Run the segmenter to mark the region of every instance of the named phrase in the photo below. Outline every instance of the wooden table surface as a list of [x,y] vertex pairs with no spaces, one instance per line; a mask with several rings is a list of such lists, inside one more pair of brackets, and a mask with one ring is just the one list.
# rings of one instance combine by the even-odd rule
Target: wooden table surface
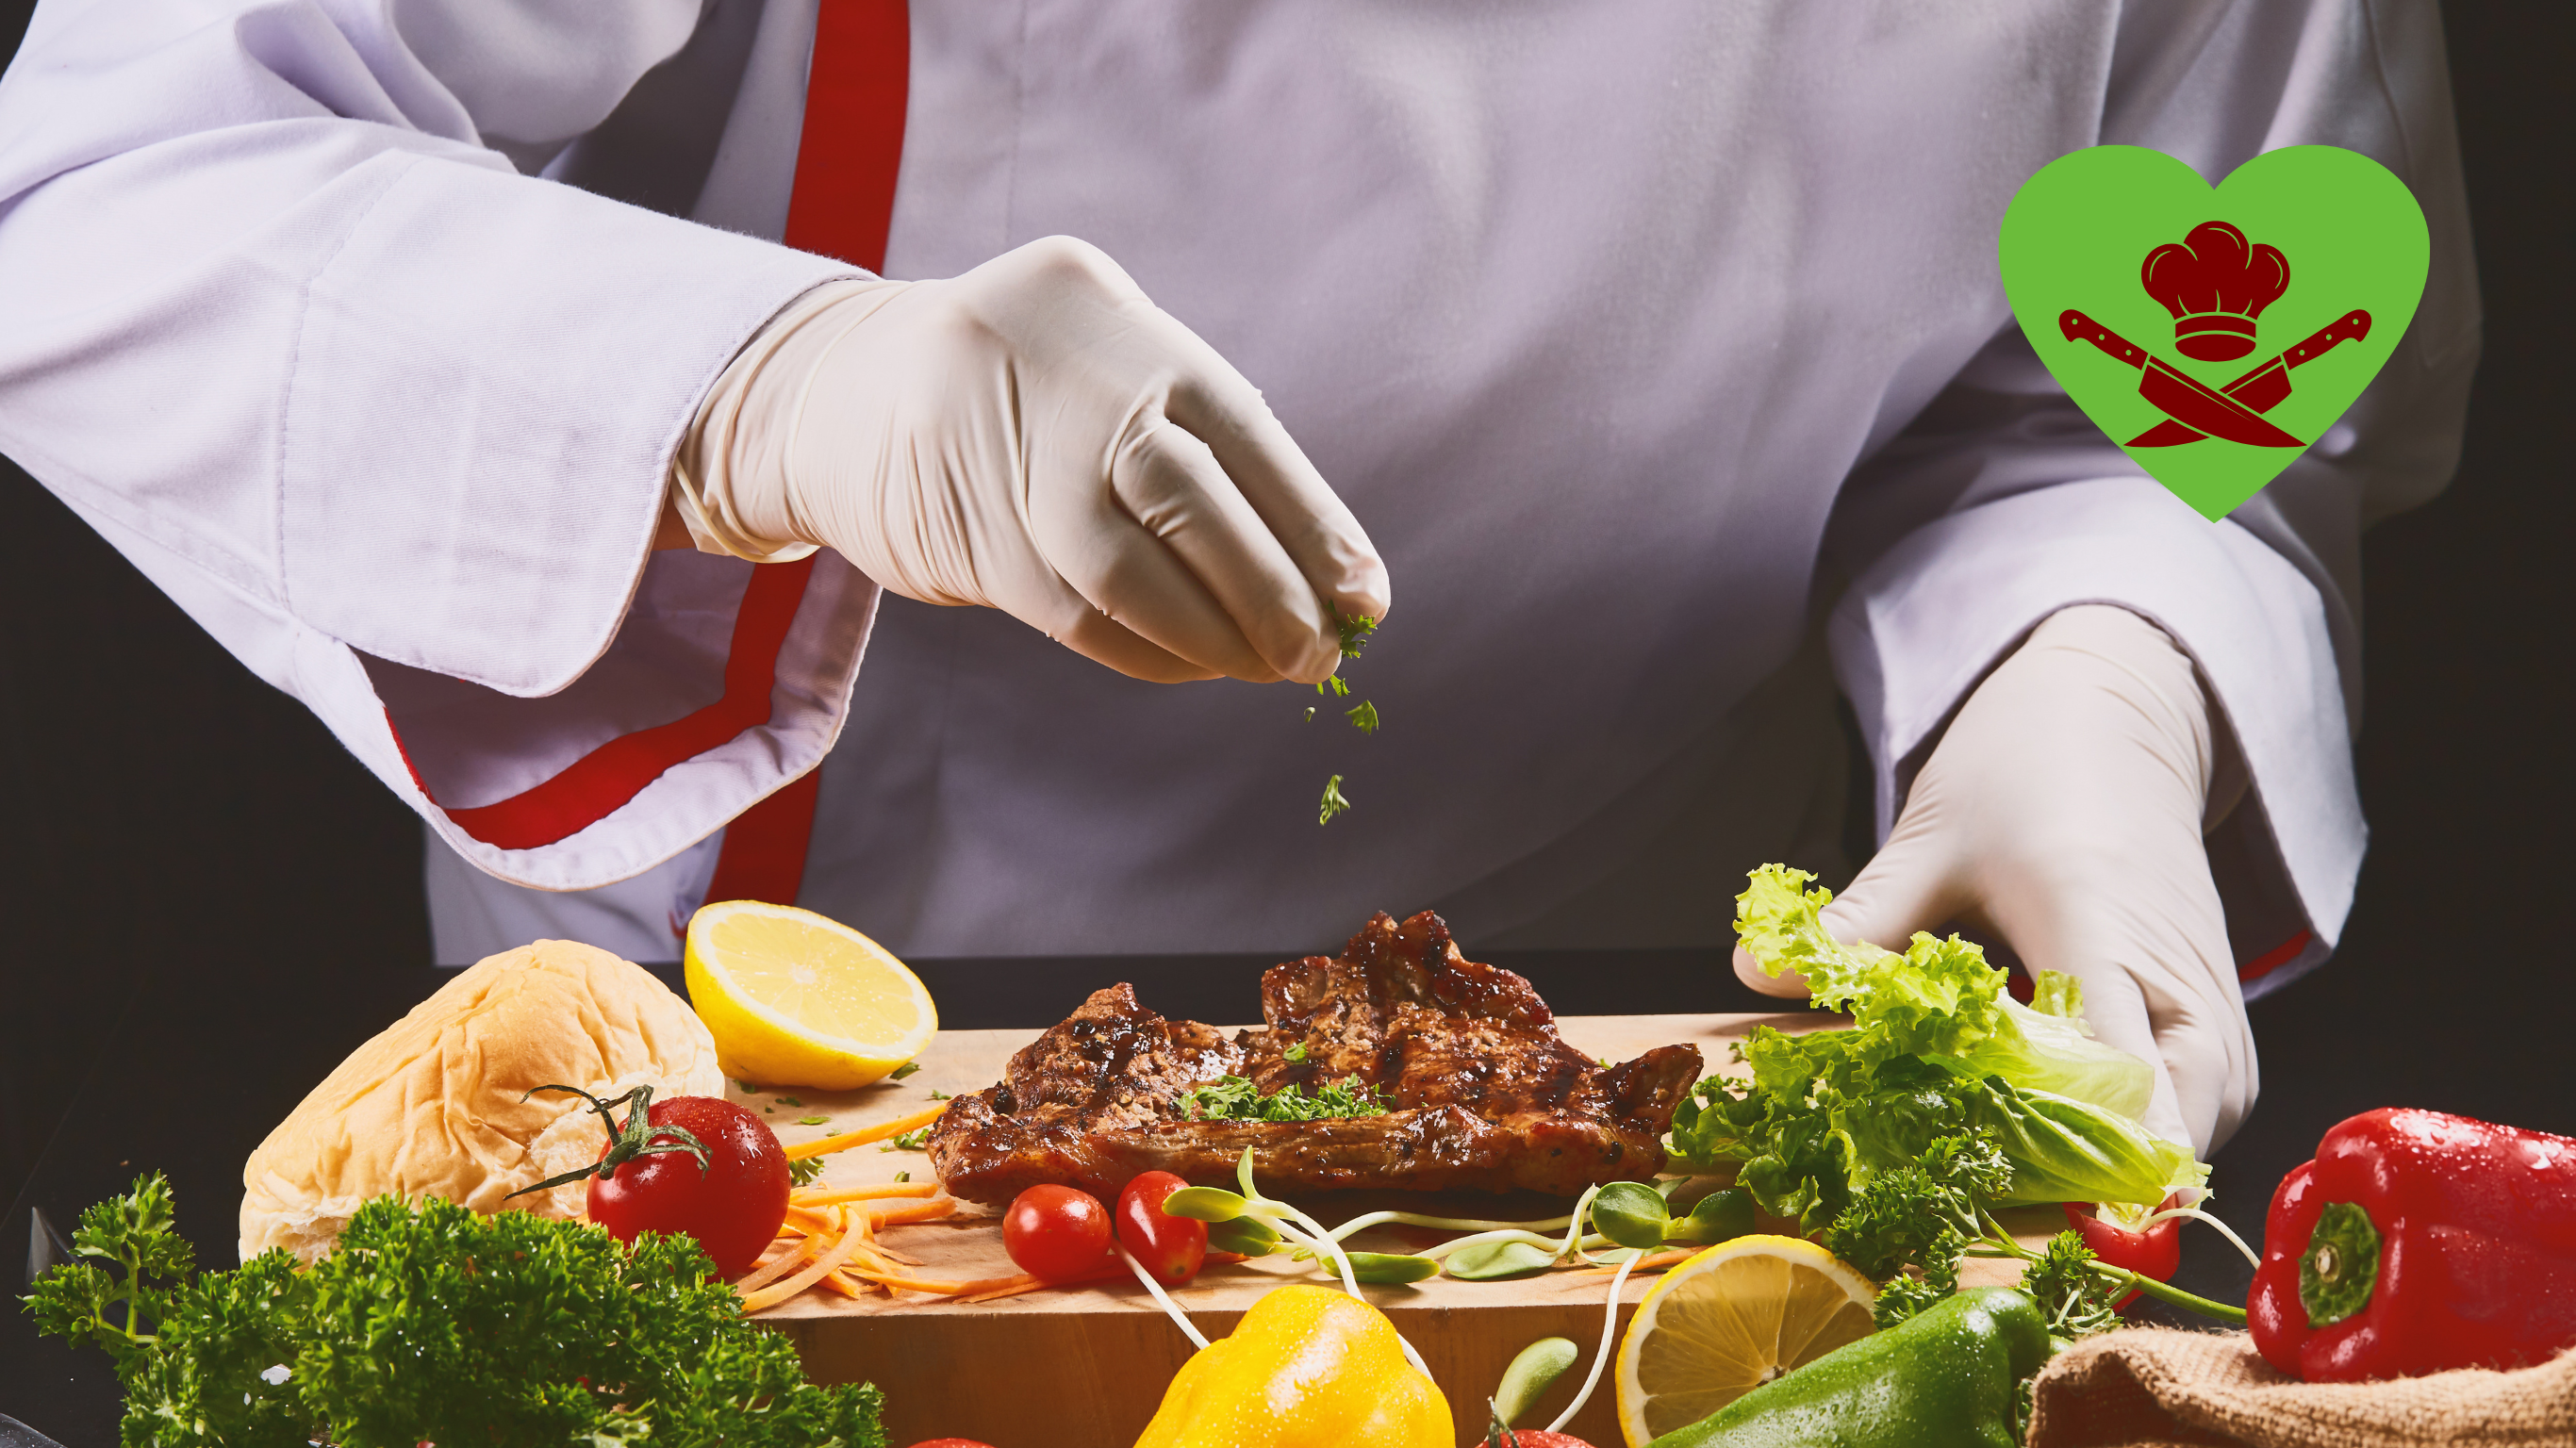
[[[954,1435],[1009,1448],[1129,1448],[1193,1347],[1132,1279],[962,1305],[915,1294],[855,1301],[812,1291],[762,1316],[794,1337],[809,1373],[820,1381],[872,1380],[886,1391],[891,1444]],[[1523,1426],[1544,1426],[1577,1387],[1603,1334],[1609,1276],[1564,1269],[1514,1282],[1463,1282],[1443,1276],[1410,1286],[1362,1286],[1422,1355],[1454,1408],[1461,1445],[1482,1441],[1481,1405],[1512,1356],[1539,1337],[1571,1337],[1585,1354]],[[932,1103],[932,1091],[958,1095],[994,1084],[1009,1056],[1037,1034],[1027,1031],[943,1031],[909,1077],[839,1094],[796,1089],[733,1095],[772,1123],[789,1144],[908,1114]],[[1763,1023],[1797,1031],[1836,1024],[1841,1018],[1805,1010],[1783,1015],[1669,1015],[1561,1017],[1563,1038],[1588,1055],[1622,1061],[1659,1044],[1696,1043],[1712,1070],[1732,1071],[1727,1043]],[[1012,1274],[992,1210],[965,1203],[956,1218],[887,1229],[886,1242],[923,1260],[926,1278],[984,1278]],[[1260,1296],[1287,1281],[1326,1281],[1310,1266],[1279,1257],[1210,1268],[1171,1295],[1211,1341],[1223,1336]],[[1436,1214],[1524,1221],[1563,1214],[1569,1203],[1540,1195],[1345,1193],[1296,1200],[1328,1225],[1388,1205]],[[824,1185],[842,1187],[932,1177],[927,1153],[867,1145],[825,1158]],[[1619,1445],[1608,1369],[1570,1431],[1601,1448]],[[1407,1252],[1452,1234],[1384,1227],[1352,1239],[1357,1247]],[[2054,1207],[2007,1217],[2017,1235],[2036,1243],[2064,1224]],[[1971,1259],[1962,1276],[1971,1285],[2017,1280],[2018,1264]],[[1651,1274],[1633,1274],[1621,1296],[1620,1325],[1653,1283]]]

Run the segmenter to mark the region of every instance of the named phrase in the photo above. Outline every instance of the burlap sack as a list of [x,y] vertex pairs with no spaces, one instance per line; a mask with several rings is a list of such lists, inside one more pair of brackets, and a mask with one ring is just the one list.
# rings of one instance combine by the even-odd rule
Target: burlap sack
[[2519,1371],[2456,1370],[2418,1378],[2361,1384],[2307,1384],[2273,1370],[2253,1349],[2247,1335],[2133,1328],[2084,1340],[2051,1362],[2035,1382],[2030,1448],[2160,1448],[2164,1445],[2246,1445],[2250,1448],[2410,1448],[2441,1444],[2576,1448],[2576,1351]]

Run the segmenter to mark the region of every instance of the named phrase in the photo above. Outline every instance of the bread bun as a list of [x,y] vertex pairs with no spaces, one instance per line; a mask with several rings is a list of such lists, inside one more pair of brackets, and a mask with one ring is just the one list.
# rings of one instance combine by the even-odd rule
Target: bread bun
[[485,1213],[516,1209],[564,1219],[582,1216],[587,1184],[579,1182],[504,1202],[511,1192],[596,1159],[607,1137],[599,1118],[580,1098],[559,1092],[521,1099],[536,1086],[567,1083],[609,1098],[649,1081],[657,1097],[724,1094],[710,1033],[685,1001],[645,970],[602,949],[547,939],[484,960],[466,970],[346,1059],[254,1151],[245,1166],[239,1249],[245,1263],[269,1247],[284,1247],[308,1264],[327,1253],[357,1207],[376,1195],[441,1196]]

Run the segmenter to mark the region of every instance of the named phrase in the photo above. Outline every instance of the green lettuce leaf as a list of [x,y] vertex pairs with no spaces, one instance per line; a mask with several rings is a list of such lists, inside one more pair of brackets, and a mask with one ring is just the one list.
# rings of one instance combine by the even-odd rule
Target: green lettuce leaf
[[1990,1077],[1962,1093],[1968,1124],[1992,1136],[2014,1171],[2006,1202],[2094,1202],[2154,1206],[2176,1189],[2204,1187],[2210,1168],[2196,1161],[2188,1149],[2148,1133],[2133,1120],[2083,1101],[2008,1085],[1999,1077]]
[[2032,1010],[2048,1015],[2080,1020],[2082,1013],[2082,986],[2078,979],[2066,973],[2043,970],[2037,973],[2034,983],[2034,998],[2030,1004]]
[[1806,889],[1811,873],[1768,864],[1755,871],[1738,902],[1737,935],[1758,964],[1773,977],[1793,968],[1807,978],[1816,1007],[1849,1012],[1867,1043],[1855,1051],[1881,1060],[1898,1055],[1954,1058],[1969,1076],[1999,1075],[2013,1085],[2082,1101],[2137,1119],[2152,1093],[2152,1068],[2132,1056],[2092,1039],[2080,1019],[2081,989],[2070,977],[2044,971],[2045,1009],[2025,1007],[2009,998],[2008,973],[1987,963],[1980,947],[1955,935],[1945,940],[1919,931],[1902,955],[1865,941],[1845,945],[1822,926],[1819,912],[1833,899],[1830,890]]
[[2027,1007],[2005,995],[1996,1002],[2005,1024],[1963,1059],[1976,1071],[2002,1076],[2016,1085],[2090,1103],[2134,1120],[2142,1119],[2152,1093],[2153,1070],[2134,1056],[2092,1038],[2080,1015],[2061,1015]]

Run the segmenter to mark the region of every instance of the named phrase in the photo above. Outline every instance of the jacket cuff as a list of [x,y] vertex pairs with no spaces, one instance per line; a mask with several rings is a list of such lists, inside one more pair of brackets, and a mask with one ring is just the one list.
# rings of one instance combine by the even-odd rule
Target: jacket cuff
[[372,727],[399,773],[386,781],[415,804],[438,837],[474,866],[514,884],[552,891],[591,889],[632,877],[688,849],[758,802],[818,766],[841,730],[879,595],[877,587],[833,552],[795,563],[760,565],[672,549],[655,555],[616,643],[582,678],[552,696],[521,699],[456,678],[360,656],[377,711]]
[[1854,583],[1831,617],[1829,637],[1838,680],[1853,705],[1875,764],[1878,838],[1888,834],[1914,774],[1967,694],[2046,617],[2069,605],[2106,604],[2127,608],[2163,628],[2195,662],[2220,725],[2236,740],[2250,783],[2244,799],[2209,835],[2210,855],[2248,997],[2274,989],[2327,958],[2349,912],[2367,835],[2355,784],[2347,716],[2320,595],[2291,563],[2233,522],[2211,524],[2150,479],[2117,477],[2045,487],[1977,506],[1919,528],[1886,552]]

